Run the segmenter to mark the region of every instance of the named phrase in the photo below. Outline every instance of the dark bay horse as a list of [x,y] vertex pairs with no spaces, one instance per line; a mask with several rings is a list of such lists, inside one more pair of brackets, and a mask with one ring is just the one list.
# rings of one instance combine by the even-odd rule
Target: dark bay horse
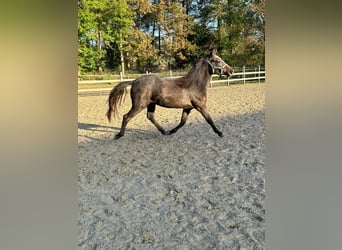
[[[221,137],[223,136],[222,132],[216,127],[208,112],[206,104],[207,98],[207,90],[212,74],[218,72],[223,73],[229,77],[233,73],[233,69],[218,56],[216,54],[216,50],[212,49],[211,51],[196,63],[186,76],[178,78],[161,78],[157,76],[151,75],[142,76],[130,82],[122,82],[111,90],[108,100],[109,107],[106,115],[110,122],[112,113],[117,114],[117,108],[119,103],[121,103],[126,87],[131,86],[130,94],[131,96],[132,106],[128,113],[123,116],[122,124],[120,132],[113,139],[117,139],[123,136],[128,122],[143,109],[147,108],[147,117],[157,128],[163,135],[173,134],[186,123],[187,118],[191,110],[195,109],[200,112],[216,133]],[[155,119],[154,114],[156,105],[171,108],[183,108],[180,124],[169,131],[165,131]]]

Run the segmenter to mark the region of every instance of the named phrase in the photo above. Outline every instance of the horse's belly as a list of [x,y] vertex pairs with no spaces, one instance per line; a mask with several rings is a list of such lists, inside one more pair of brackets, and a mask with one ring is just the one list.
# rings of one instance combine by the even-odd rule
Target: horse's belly
[[159,98],[155,101],[157,105],[164,107],[173,108],[191,108],[192,106],[190,100],[175,99],[176,98],[171,97],[169,98],[165,97],[163,98]]

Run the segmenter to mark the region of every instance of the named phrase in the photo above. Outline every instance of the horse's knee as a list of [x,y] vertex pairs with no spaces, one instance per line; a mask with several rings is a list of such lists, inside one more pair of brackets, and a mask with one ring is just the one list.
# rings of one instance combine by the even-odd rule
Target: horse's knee
[[130,115],[126,114],[124,115],[123,116],[123,122],[127,122],[129,118],[129,116]]

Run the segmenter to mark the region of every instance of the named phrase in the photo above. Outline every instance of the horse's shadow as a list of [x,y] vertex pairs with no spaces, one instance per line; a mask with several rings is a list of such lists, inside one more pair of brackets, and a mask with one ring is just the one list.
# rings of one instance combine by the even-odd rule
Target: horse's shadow
[[[113,132],[120,131],[120,127],[110,126],[100,125],[100,124],[82,123],[78,122],[78,129],[86,130],[90,131],[99,132]],[[128,128],[127,131],[131,131],[140,132],[145,131],[145,130],[133,128]]]
[[120,129],[120,128],[112,126],[106,126],[97,124],[83,123],[78,122],[78,129],[87,130],[102,132],[108,132],[110,130],[116,130]]
[[[108,126],[97,124],[86,123],[82,123],[78,122],[78,130],[86,130],[90,132],[99,132],[106,133],[119,130],[119,128],[112,126]],[[101,141],[103,140],[96,137],[91,136],[91,134],[83,134],[79,132],[78,135],[79,136],[89,139],[93,141]]]

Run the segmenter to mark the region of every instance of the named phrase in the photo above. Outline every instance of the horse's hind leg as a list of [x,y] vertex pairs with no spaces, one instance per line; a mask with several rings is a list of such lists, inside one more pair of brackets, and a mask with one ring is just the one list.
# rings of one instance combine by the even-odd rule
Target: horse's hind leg
[[154,117],[154,113],[156,104],[154,103],[150,103],[147,108],[148,109],[147,112],[147,117],[157,128],[163,135],[164,135],[168,134],[166,132],[155,119]]
[[132,107],[128,113],[123,116],[122,125],[119,133],[115,135],[114,139],[118,139],[124,135],[126,126],[127,126],[128,122],[142,110],[143,109],[137,109],[132,106]]
[[176,132],[177,132],[178,129],[185,125],[187,118],[192,109],[193,108],[188,108],[190,109],[183,109],[181,120],[179,125],[174,128],[168,132],[168,134],[172,134]]

